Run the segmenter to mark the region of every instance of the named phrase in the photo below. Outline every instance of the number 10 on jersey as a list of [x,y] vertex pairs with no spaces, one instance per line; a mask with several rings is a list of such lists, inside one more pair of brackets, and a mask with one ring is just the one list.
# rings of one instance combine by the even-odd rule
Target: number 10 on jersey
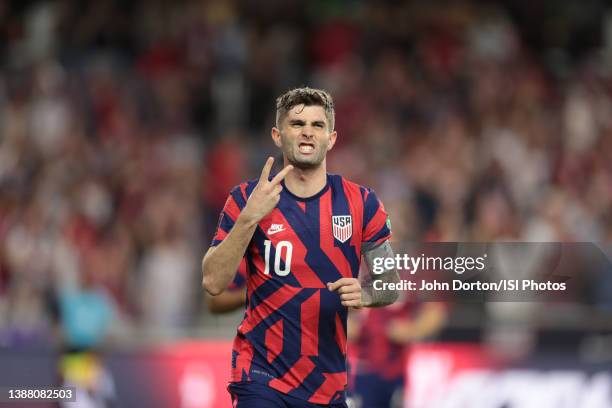
[[[279,276],[286,276],[290,273],[291,267],[291,262],[293,247],[290,241],[279,241],[275,249],[274,266],[274,272]],[[272,243],[269,239],[264,241],[265,253],[265,269],[264,274],[270,274],[270,258]],[[281,269],[281,264],[283,251],[286,251],[284,265]]]

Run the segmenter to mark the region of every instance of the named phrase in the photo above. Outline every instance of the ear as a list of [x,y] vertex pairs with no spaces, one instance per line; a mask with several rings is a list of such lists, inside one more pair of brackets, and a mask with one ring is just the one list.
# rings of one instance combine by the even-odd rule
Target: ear
[[327,150],[331,150],[335,144],[337,137],[337,133],[334,129],[329,135],[329,142]]
[[278,128],[274,127],[272,127],[271,134],[272,139],[275,145],[280,148],[282,145],[280,130]]

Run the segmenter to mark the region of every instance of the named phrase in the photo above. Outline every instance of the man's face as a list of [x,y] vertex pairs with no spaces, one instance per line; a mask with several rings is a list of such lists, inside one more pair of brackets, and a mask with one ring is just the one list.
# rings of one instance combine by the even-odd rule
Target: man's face
[[337,136],[335,131],[330,132],[329,123],[322,106],[314,106],[295,105],[280,122],[280,129],[272,128],[272,136],[276,145],[281,148],[284,156],[295,168],[310,169],[318,167],[324,162],[327,151],[333,147]]

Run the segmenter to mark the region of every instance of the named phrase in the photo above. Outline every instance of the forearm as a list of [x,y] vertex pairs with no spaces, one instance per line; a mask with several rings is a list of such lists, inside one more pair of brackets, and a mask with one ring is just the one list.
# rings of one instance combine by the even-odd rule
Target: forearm
[[202,260],[203,286],[209,294],[214,296],[223,292],[233,279],[250,241],[257,226],[257,222],[245,216],[241,213],[238,217],[233,227],[223,241],[216,247],[210,248]]
[[[362,285],[362,303],[367,307],[377,307],[389,305],[395,302],[398,298],[398,294],[397,290],[390,290],[385,283],[398,283],[400,278],[395,268],[389,269],[385,269],[382,273],[378,274],[373,273],[374,269],[374,259],[379,258],[385,258],[394,256],[392,249],[388,241],[374,248],[365,248],[364,257],[370,273],[363,279]],[[383,284],[377,286],[385,288],[378,290],[374,288],[374,281],[382,281]]]
[[[373,284],[370,285],[362,286],[362,301],[365,307],[378,307],[390,305],[396,301],[398,297],[398,293],[397,290],[383,289],[378,290],[374,288]],[[375,278],[375,280],[379,280],[384,283],[398,283],[400,279],[396,271],[385,273]],[[388,287],[386,284],[382,287]]]
[[[269,157],[262,171],[259,181],[248,198],[246,204],[237,217],[233,226],[223,241],[216,247],[209,249],[202,261],[203,287],[213,296],[220,294],[225,290],[234,277],[259,221],[273,210],[279,202],[282,189],[281,182],[286,175],[294,168],[291,164],[282,169],[270,182],[269,175],[274,161],[273,157]],[[232,200],[231,196],[228,200]]]

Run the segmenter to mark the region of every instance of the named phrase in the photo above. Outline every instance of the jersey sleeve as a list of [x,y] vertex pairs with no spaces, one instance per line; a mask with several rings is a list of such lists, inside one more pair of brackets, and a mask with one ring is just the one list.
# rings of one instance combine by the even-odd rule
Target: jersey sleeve
[[363,232],[363,243],[375,247],[387,240],[391,237],[391,230],[387,212],[386,212],[382,203],[378,198],[373,190],[366,188],[364,196],[364,209]]
[[228,197],[219,217],[216,231],[211,244],[212,247],[219,245],[225,238],[233,227],[240,213],[246,204],[245,191],[246,183],[244,183],[234,188],[233,188]]

